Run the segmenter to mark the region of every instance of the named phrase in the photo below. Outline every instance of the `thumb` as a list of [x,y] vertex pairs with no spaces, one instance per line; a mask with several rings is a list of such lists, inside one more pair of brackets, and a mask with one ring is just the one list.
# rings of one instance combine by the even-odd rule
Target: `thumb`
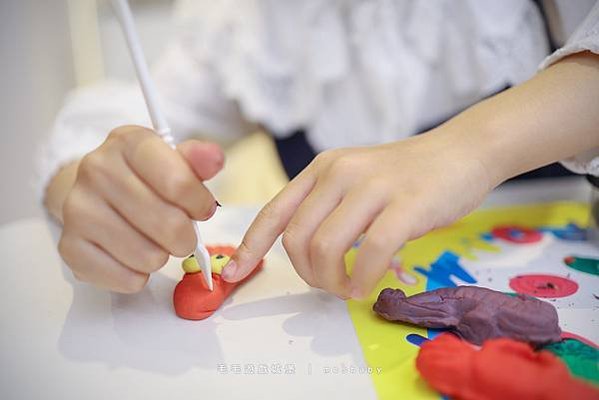
[[208,180],[215,176],[223,167],[224,163],[224,154],[219,145],[215,143],[197,140],[188,140],[181,143],[177,146],[177,149],[187,161],[196,175],[201,180]]

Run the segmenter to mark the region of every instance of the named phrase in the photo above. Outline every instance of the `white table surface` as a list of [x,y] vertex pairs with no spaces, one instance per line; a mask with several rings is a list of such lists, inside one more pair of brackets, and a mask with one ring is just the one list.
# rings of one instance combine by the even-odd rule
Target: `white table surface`
[[[341,374],[341,367],[363,367],[364,361],[345,303],[335,297],[307,287],[295,274],[278,243],[268,256],[265,270],[236,292],[215,315],[205,321],[193,322],[177,319],[172,309],[172,289],[181,276],[179,260],[173,259],[158,273],[153,275],[147,288],[137,295],[121,295],[104,292],[75,281],[55,250],[56,234],[44,219],[27,219],[0,226],[0,252],[4,273],[0,283],[0,399],[155,399],[160,398],[181,399],[238,398],[256,399],[305,398],[374,398],[375,394],[370,377],[365,373]],[[484,206],[563,200],[587,200],[590,190],[582,179],[561,178],[534,184],[513,184],[500,188],[489,197]],[[203,225],[204,237],[212,244],[237,244],[258,208],[223,207],[215,218]],[[257,368],[269,367],[268,374],[244,374],[247,365]],[[272,373],[279,365],[293,374]],[[230,371],[238,367],[242,369],[240,375]],[[228,374],[218,370],[225,364]]]

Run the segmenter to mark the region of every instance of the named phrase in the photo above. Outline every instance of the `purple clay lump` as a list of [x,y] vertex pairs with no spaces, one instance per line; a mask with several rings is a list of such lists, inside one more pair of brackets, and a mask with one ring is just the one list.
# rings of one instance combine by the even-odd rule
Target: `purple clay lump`
[[561,331],[558,324],[558,316],[556,310],[551,304],[526,295],[511,295],[485,288],[474,286],[462,286],[450,288],[442,288],[406,297],[402,290],[389,288],[382,290],[372,310],[387,320],[404,322],[427,328],[442,328],[449,329],[464,339],[479,346],[486,340],[494,338],[505,337],[529,343],[536,347],[560,341]]

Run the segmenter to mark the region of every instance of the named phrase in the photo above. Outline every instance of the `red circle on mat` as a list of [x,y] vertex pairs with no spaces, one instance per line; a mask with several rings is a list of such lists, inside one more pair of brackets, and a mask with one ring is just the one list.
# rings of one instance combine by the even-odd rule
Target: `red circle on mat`
[[571,280],[560,276],[540,274],[536,275],[532,274],[530,275],[520,275],[510,279],[509,284],[510,288],[518,293],[530,295],[535,297],[548,298],[558,298],[570,296],[578,290],[578,284]]
[[514,243],[522,244],[539,242],[542,238],[542,233],[537,230],[525,227],[515,226],[501,226],[493,229],[491,232],[493,236]]

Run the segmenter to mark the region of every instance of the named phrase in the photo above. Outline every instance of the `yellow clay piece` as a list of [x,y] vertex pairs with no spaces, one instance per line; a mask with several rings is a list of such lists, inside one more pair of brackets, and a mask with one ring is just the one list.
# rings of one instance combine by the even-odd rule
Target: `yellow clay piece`
[[211,256],[211,260],[212,270],[213,273],[221,274],[222,270],[228,261],[229,261],[230,257],[220,254],[216,254]]
[[[211,256],[211,260],[212,272],[215,273],[220,274],[223,268],[231,257],[220,254],[216,254]],[[182,265],[183,270],[187,273],[196,273],[202,271],[195,257],[193,255],[183,260]]]
[[200,267],[197,261],[193,255],[183,260],[182,265],[183,270],[187,273],[195,273],[201,271]]

